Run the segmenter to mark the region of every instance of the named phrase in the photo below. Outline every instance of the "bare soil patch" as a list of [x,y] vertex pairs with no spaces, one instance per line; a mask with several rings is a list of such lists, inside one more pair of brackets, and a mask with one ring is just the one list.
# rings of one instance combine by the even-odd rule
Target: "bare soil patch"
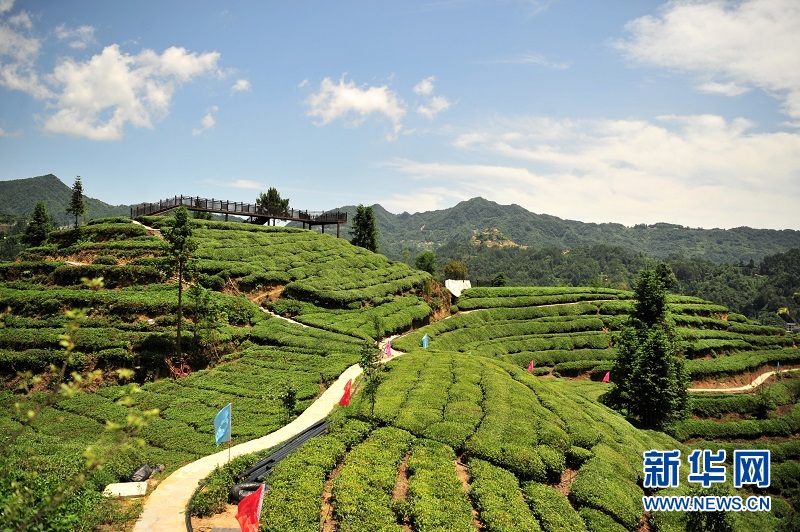
[[321,515],[320,530],[323,532],[338,532],[338,523],[334,516],[334,511],[332,493],[332,488],[334,480],[338,478],[344,462],[338,464],[336,468],[330,473],[324,485],[321,506]]
[[[408,460],[410,456],[410,452],[407,452],[398,467],[398,474],[392,497],[392,501],[400,500],[403,501],[407,501],[408,489],[409,489],[408,482]],[[401,527],[405,530],[410,532],[413,529],[407,524],[402,524]]]
[[[464,490],[469,495],[471,478],[468,467],[463,462],[463,455],[453,462],[456,470],[457,476],[461,482]],[[477,510],[472,506],[473,525],[477,530],[481,530],[484,528]]]
[[557,485],[553,485],[554,489],[566,497],[569,495],[572,482],[574,481],[577,475],[578,471],[573,469],[566,468],[562,473],[560,481]]
[[203,518],[191,517],[192,528],[196,532],[209,532],[215,528],[226,528],[239,529],[240,526],[236,518],[238,507],[235,505],[228,504],[224,512],[210,517]]

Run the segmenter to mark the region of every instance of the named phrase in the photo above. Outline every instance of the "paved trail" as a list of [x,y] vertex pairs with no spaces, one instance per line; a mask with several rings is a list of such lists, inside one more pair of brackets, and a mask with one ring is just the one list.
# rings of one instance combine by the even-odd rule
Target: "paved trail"
[[[156,488],[146,499],[142,513],[133,529],[134,532],[172,532],[186,530],[185,519],[185,510],[200,481],[208,477],[215,468],[228,463],[229,453],[227,448],[220,452],[204,457],[182,467],[160,482]],[[346,382],[359,376],[362,372],[361,366],[355,364],[347,369],[320,397],[301,414],[289,424],[263,437],[230,447],[230,458],[267,449],[280,444],[305,430],[328,415],[338,403],[342,396]],[[380,344],[381,353],[385,350],[386,343],[398,336],[394,336],[383,340]],[[404,353],[391,349],[392,357],[382,360],[385,362]]]

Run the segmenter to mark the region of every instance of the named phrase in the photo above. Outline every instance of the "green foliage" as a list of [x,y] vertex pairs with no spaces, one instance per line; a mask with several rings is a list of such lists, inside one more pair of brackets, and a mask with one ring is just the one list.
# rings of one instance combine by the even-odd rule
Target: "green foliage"
[[459,260],[450,260],[442,267],[442,274],[445,279],[455,279],[460,280],[467,279],[467,269],[463,262]]
[[534,482],[527,482],[522,485],[522,493],[533,514],[538,520],[544,532],[561,532],[586,531],[586,527],[580,516],[572,507],[567,498],[549,486]]
[[375,214],[373,208],[359,205],[353,218],[352,225],[352,236],[351,244],[364,248],[373,252],[377,252],[379,248],[378,243],[378,235],[379,231],[375,219]]
[[65,211],[69,214],[74,215],[75,221],[74,227],[78,229],[78,223],[79,217],[86,214],[86,204],[83,193],[82,182],[80,176],[77,176],[73,184],[69,205]]
[[434,253],[430,251],[425,251],[418,255],[415,259],[415,267],[419,270],[425,271],[426,272],[433,276],[435,276],[437,272],[438,266],[437,268],[436,257]]
[[336,502],[335,515],[339,523],[339,530],[348,531],[399,530],[390,502],[397,475],[397,468],[415,438],[405,431],[389,427],[384,427],[374,430],[365,441],[353,448],[344,460],[339,477],[333,482],[333,496]]
[[473,530],[471,506],[461,483],[457,477],[454,468],[455,454],[451,448],[435,441],[424,439],[418,439],[413,443],[408,461],[408,500],[410,504],[411,521],[416,530]]
[[537,521],[530,512],[520,492],[518,481],[511,473],[507,471],[482,460],[474,459],[469,463],[472,480],[470,491],[470,495],[487,531],[512,531],[516,530],[533,531],[538,531],[542,530]]
[[276,188],[270,187],[266,193],[260,193],[256,201],[257,205],[263,209],[266,214],[279,215],[283,214],[289,207],[290,198],[281,198],[280,194]]
[[324,484],[328,475],[345,454],[345,444],[333,435],[312,438],[276,465],[268,479],[269,489],[264,498],[262,513],[262,521],[267,531],[314,531],[320,528],[320,502],[322,498]]
[[21,242],[30,246],[40,246],[47,238],[48,233],[52,230],[52,223],[44,202],[41,201],[36,204],[31,218],[25,228],[25,231],[21,238]]
[[688,379],[682,360],[675,355],[672,327],[667,320],[667,304],[666,291],[663,278],[668,270],[644,270],[640,273],[636,289],[636,301],[629,323],[618,337],[618,355],[613,367],[614,383],[607,400],[612,407],[626,410],[628,414],[642,422],[647,428],[661,428],[667,424],[686,415]]

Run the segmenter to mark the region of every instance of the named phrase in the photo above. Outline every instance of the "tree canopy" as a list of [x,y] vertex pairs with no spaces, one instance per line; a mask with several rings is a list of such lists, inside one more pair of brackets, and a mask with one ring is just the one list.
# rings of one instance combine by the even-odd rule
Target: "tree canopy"
[[257,199],[257,204],[261,207],[268,213],[276,214],[285,212],[289,207],[290,198],[282,198],[280,194],[276,188],[270,187],[266,193],[260,193]]
[[445,279],[449,279],[462,280],[467,279],[467,268],[461,260],[450,260],[442,267],[442,272]]
[[435,276],[438,268],[435,254],[431,251],[427,250],[418,255],[415,259],[415,267],[420,270],[425,271]]
[[636,303],[627,323],[617,338],[618,354],[611,372],[613,385],[605,401],[614,408],[627,411],[629,416],[640,421],[645,428],[661,429],[667,424],[684,416],[688,406],[688,377],[681,358],[677,356],[674,341],[673,327],[669,321],[664,280],[671,271],[666,267],[660,267],[655,270],[646,269],[640,272],[635,291]]
[[79,217],[86,214],[86,204],[83,192],[81,177],[77,176],[73,184],[70,202],[66,212],[73,215],[75,220],[73,225],[77,228],[79,224]]
[[48,234],[52,229],[51,219],[48,213],[44,202],[41,201],[36,204],[31,218],[26,227],[21,239],[22,243],[32,246],[40,246],[46,239]]
[[378,252],[378,231],[375,214],[372,207],[366,207],[360,204],[357,208],[352,225],[352,235],[351,244],[362,247],[374,252]]

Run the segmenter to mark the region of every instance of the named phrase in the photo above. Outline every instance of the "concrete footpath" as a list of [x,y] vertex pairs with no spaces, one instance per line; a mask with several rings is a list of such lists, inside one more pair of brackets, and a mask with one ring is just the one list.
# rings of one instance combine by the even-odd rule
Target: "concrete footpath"
[[[176,532],[186,530],[185,517],[186,508],[200,481],[208,477],[215,468],[228,463],[229,452],[226,447],[223,451],[204,457],[182,467],[160,482],[147,498],[141,515],[133,528],[133,532]],[[271,448],[295,436],[327,416],[339,402],[344,392],[344,387],[349,379],[355,380],[362,372],[361,366],[357,364],[351,366],[313,403],[291,423],[265,436],[230,447],[230,459],[243,455]],[[385,357],[381,362],[386,362],[405,353],[391,349],[392,357]],[[384,352],[386,344],[399,336],[395,335],[379,343],[379,349]]]
[[[142,513],[133,529],[134,532],[176,532],[186,530],[185,519],[185,511],[191,497],[198,486],[199,482],[209,476],[216,467],[224,465],[228,462],[229,452],[227,446],[223,451],[204,457],[182,467],[160,482],[153,492],[147,497]],[[231,447],[230,452],[231,458],[271,448],[291,438],[327,416],[342,397],[346,382],[359,376],[363,370],[357,364],[350,367],[313,403],[301,414],[289,424],[265,436]]]

